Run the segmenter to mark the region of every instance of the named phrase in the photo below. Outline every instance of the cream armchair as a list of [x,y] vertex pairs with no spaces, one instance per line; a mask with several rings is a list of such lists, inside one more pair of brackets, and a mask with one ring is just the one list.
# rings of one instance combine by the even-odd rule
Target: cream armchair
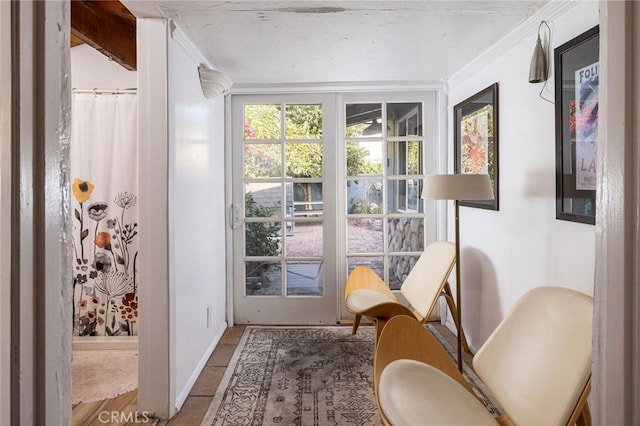
[[541,425],[591,425],[591,420],[587,400],[590,389],[592,336],[593,298],[570,289],[555,287],[540,287],[530,291],[521,298],[472,359],[474,370],[506,413],[496,419],[486,411],[445,351],[422,325],[407,316],[393,318],[385,326],[377,346],[374,365],[374,385],[381,415],[386,425],[462,425],[466,424]]
[[[448,279],[456,263],[455,244],[448,242],[434,242],[428,245],[410,272],[400,288],[401,293],[411,306],[406,306],[400,303],[384,281],[372,270],[365,266],[358,266],[350,273],[345,288],[345,303],[347,310],[355,315],[353,333],[356,334],[362,315],[374,319],[376,323],[376,342],[388,319],[398,315],[408,315],[421,322],[427,321],[440,296],[444,296],[454,319],[458,318]],[[462,330],[462,346],[468,353],[468,346]]]

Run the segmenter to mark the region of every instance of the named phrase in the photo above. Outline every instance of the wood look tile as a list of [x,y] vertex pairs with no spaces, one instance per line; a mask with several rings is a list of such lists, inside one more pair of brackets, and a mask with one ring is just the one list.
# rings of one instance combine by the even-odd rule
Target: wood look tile
[[200,426],[203,419],[212,401],[213,397],[201,396],[189,396],[186,400],[178,414],[171,419],[168,423],[168,425],[181,426]]
[[189,396],[214,396],[220,382],[226,370],[226,367],[209,366],[205,366],[203,370],[192,389]]
[[232,344],[236,345],[239,343],[242,336],[244,332],[246,327],[242,325],[227,328],[221,339],[220,344]]
[[224,367],[228,366],[230,360],[237,346],[238,345],[232,344],[219,344],[215,349],[213,353],[205,366],[213,366]]

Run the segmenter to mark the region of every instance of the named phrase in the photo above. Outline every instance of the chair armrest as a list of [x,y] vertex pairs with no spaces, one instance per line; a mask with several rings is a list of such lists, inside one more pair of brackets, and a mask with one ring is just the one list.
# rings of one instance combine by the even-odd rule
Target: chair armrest
[[456,381],[438,369],[427,364],[413,360],[402,359],[391,362],[382,372],[378,392],[379,406],[389,424],[396,425],[497,425],[496,421],[479,400]]

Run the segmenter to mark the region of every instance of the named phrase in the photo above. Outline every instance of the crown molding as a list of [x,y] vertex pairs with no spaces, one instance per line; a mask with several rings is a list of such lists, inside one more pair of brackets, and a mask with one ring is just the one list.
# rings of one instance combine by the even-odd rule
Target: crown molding
[[197,64],[205,66],[210,69],[216,69],[195,46],[180,27],[173,21],[169,20],[170,35],[172,40]]
[[447,80],[450,85],[454,85],[468,78],[474,74],[480,69],[488,65],[519,44],[533,35],[537,33],[539,25],[541,21],[553,22],[556,19],[581,2],[590,0],[552,0],[547,4],[489,48],[452,75]]
[[303,93],[318,93],[375,92],[398,91],[435,90],[441,90],[443,87],[443,81],[399,81],[395,82],[340,82],[318,83],[287,83],[283,84],[275,83],[256,84],[244,83],[239,83],[234,85],[231,91],[231,95],[260,94],[280,94]]

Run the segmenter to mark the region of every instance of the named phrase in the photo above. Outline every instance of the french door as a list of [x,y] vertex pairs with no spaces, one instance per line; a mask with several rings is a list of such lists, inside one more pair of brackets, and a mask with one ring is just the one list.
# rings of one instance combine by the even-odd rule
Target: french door
[[234,321],[243,324],[327,324],[350,316],[343,307],[342,296],[348,272],[358,265],[365,264],[374,269],[394,291],[398,289],[428,243],[436,239],[435,203],[420,199],[424,175],[436,172],[436,92],[418,94],[400,93],[396,94],[286,95],[234,96],[232,100],[234,288]]
[[335,98],[329,95],[291,96],[236,96],[232,98],[233,164],[234,291],[234,321],[238,323],[277,324],[310,324],[335,323],[337,318],[336,271],[335,255],[336,237],[335,227],[336,197],[332,189],[336,184]]

